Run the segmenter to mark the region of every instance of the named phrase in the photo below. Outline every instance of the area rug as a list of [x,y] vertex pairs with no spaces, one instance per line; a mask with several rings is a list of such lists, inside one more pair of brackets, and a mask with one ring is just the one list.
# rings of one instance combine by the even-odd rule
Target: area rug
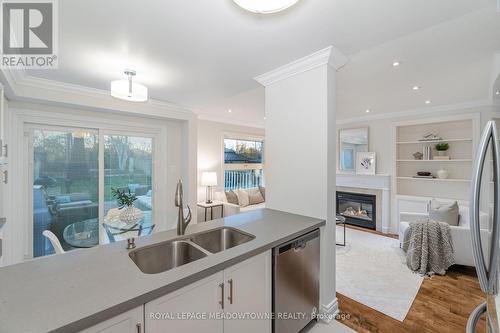
[[[346,247],[336,246],[336,285],[337,291],[345,296],[398,320],[403,321],[409,311],[424,278],[410,271],[406,265],[405,253],[399,247],[399,240],[370,233],[347,228],[346,233]],[[337,242],[343,242],[343,227],[338,226],[337,231]]]

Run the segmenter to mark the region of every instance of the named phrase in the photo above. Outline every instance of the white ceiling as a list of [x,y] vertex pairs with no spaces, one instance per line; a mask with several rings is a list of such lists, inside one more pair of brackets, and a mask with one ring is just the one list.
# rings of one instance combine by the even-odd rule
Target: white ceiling
[[[109,89],[109,81],[122,77],[123,68],[137,69],[137,80],[150,87],[150,98],[177,103],[190,108],[207,118],[240,122],[252,125],[262,125],[264,121],[263,89],[254,81],[253,77],[333,44],[352,59],[339,73],[339,118],[354,117],[370,107],[373,113],[397,111],[420,107],[425,99],[432,99],[433,105],[481,98],[487,91],[489,80],[485,81],[493,52],[500,49],[499,22],[494,0],[356,0],[302,0],[294,7],[280,14],[261,16],[245,12],[228,0],[167,0],[163,1],[151,0],[73,0],[60,2],[60,52],[58,70],[30,71],[30,75],[101,89]],[[400,59],[403,65],[396,70],[390,65],[394,59]],[[422,85],[417,95],[410,89],[413,84]]]

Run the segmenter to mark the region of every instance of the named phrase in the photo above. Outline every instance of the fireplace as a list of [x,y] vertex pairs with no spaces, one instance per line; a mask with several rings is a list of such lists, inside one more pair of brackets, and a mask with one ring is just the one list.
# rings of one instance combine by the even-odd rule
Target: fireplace
[[337,214],[345,217],[346,223],[375,230],[376,228],[376,195],[356,193],[344,192],[336,191],[336,204]]

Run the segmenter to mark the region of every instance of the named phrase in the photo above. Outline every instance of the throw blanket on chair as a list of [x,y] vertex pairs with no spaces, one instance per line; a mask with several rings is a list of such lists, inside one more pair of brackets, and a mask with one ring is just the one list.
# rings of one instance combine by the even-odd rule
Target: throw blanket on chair
[[406,259],[407,265],[410,269],[423,275],[430,275],[435,274],[444,275],[447,269],[455,263],[450,227],[448,223],[435,221],[427,219],[415,222],[411,222],[404,238],[403,249],[406,253]]

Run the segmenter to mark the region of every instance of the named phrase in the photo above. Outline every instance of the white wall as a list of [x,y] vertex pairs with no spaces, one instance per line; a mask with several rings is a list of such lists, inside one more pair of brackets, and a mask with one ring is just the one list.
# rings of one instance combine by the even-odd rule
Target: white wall
[[[217,171],[218,185],[216,189],[219,191],[223,189],[223,140],[224,134],[235,134],[244,137],[249,137],[264,138],[265,133],[264,129],[260,128],[247,127],[217,122],[202,120],[198,120],[198,182],[199,184],[202,171]],[[198,186],[198,200],[201,201],[205,199],[206,191],[206,187]]]
[[409,120],[424,119],[435,117],[440,117],[454,114],[477,113],[481,113],[481,126],[483,126],[492,114],[492,107],[486,106],[480,107],[464,108],[457,107],[456,109],[443,111],[437,111],[434,113],[422,113],[416,112],[412,115],[399,116],[395,113],[391,118],[379,119],[371,119],[367,117],[363,120],[354,119],[351,121],[342,121],[341,124],[337,124],[337,130],[344,128],[348,128],[369,127],[369,152],[377,152],[377,174],[391,174],[393,163],[391,155],[394,144],[392,141],[392,130],[394,122]]

